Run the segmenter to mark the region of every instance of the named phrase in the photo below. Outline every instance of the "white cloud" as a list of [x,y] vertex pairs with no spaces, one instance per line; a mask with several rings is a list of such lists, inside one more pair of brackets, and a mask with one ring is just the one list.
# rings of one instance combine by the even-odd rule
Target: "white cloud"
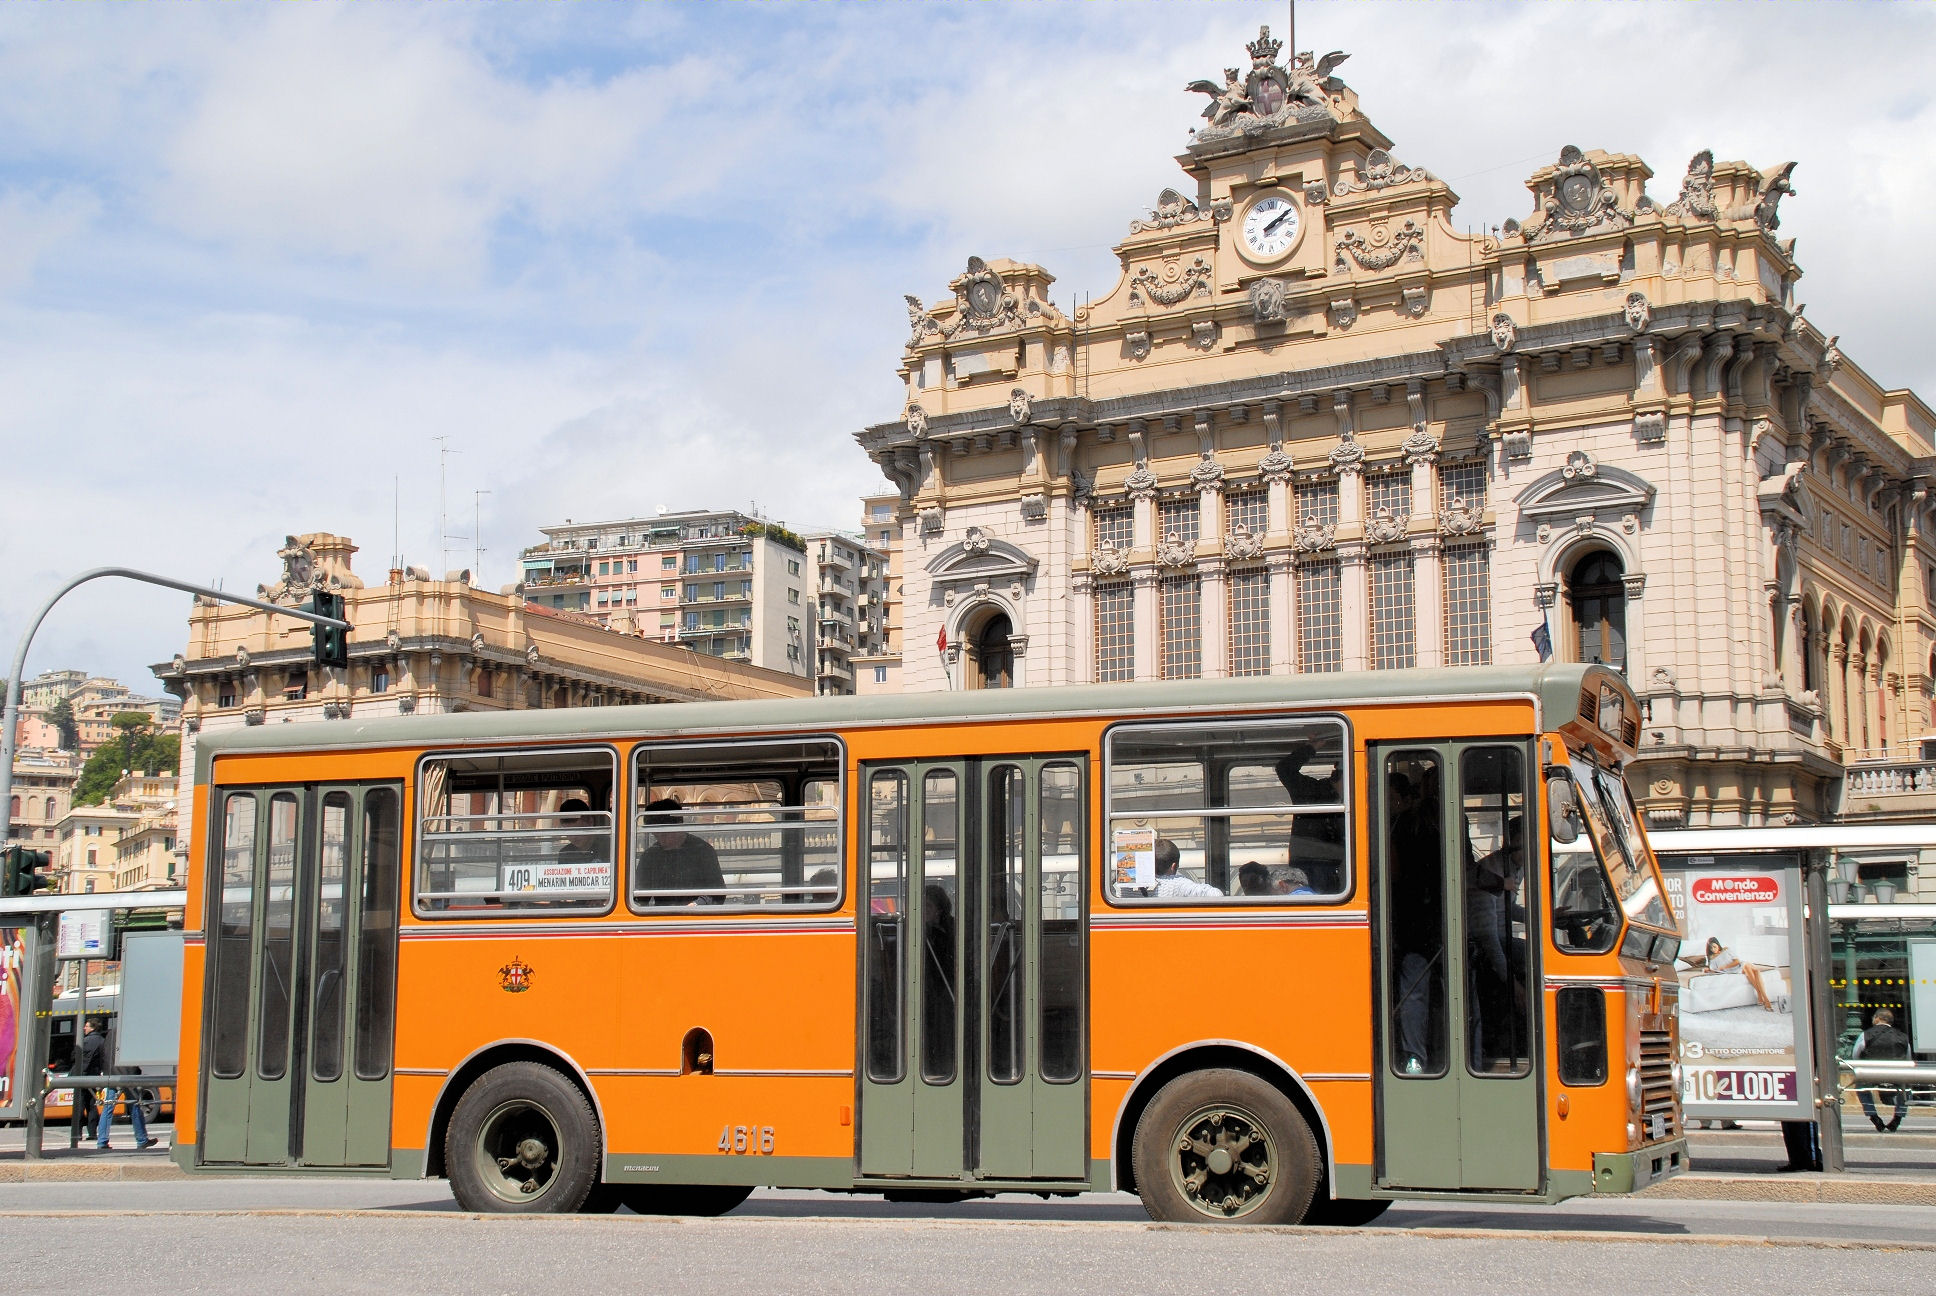
[[[489,581],[510,580],[514,553],[550,521],[695,506],[760,506],[795,525],[847,524],[879,478],[850,435],[899,411],[900,292],[936,297],[970,254],[1032,258],[1058,276],[1057,299],[1108,292],[1118,272],[1111,247],[1163,186],[1187,187],[1175,163],[1201,103],[1183,84],[1241,60],[1259,22],[1282,23],[1281,5],[1149,6],[571,7],[0,8],[0,391],[0,449],[13,490],[0,533],[0,645],[63,572],[132,558],[168,572],[253,588],[284,532],[323,528],[352,534],[372,576],[390,549],[392,476],[402,477],[403,544],[410,561],[436,566],[436,434],[451,436],[451,529],[465,533],[480,488]],[[1641,154],[1664,201],[1697,147],[1766,165],[1800,161],[1781,234],[1798,237],[1810,316],[1881,380],[1936,395],[1936,364],[1927,351],[1936,248],[1911,234],[1936,205],[1936,113],[1920,61],[1936,32],[1936,7],[1303,5],[1299,46],[1352,51],[1341,72],[1402,159],[1448,178],[1465,199],[1455,218],[1488,226],[1528,212],[1523,177],[1569,143]],[[34,668],[70,662],[131,677],[180,646],[184,599],[93,592],[55,614]]]
[[51,251],[83,235],[99,214],[99,201],[92,192],[74,185],[50,185],[38,191],[18,190],[0,191],[0,295],[15,293],[29,284],[40,261]]

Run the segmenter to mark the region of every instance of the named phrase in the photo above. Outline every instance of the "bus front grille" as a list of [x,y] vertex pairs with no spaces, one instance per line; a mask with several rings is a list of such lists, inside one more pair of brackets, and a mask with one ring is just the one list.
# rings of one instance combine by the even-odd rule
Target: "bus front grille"
[[[1668,1030],[1643,1030],[1641,1034],[1640,1062],[1642,1085],[1642,1122],[1648,1129],[1648,1141],[1676,1136],[1681,1132],[1672,1075],[1673,1043]],[[1662,1122],[1662,1134],[1652,1134],[1653,1117],[1657,1114]]]

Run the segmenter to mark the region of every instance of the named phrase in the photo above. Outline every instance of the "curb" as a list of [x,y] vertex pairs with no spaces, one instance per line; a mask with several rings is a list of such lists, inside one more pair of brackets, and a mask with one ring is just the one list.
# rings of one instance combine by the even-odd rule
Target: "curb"
[[1936,1206],[1936,1181],[1912,1179],[1856,1178],[1805,1173],[1757,1176],[1705,1175],[1694,1173],[1677,1177],[1632,1195],[1631,1200],[1690,1200],[1857,1205],[1893,1205]]
[[27,1162],[22,1160],[0,1161],[0,1183],[97,1182],[170,1181],[187,1179],[185,1172],[171,1161],[161,1160],[132,1161],[58,1160]]

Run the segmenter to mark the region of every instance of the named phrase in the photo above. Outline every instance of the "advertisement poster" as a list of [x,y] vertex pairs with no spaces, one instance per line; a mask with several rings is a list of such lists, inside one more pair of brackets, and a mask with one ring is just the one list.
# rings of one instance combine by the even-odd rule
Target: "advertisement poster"
[[57,953],[59,958],[101,957],[106,949],[110,917],[107,910],[65,911],[59,917]]
[[1115,830],[1111,856],[1112,889],[1119,894],[1130,888],[1151,889],[1155,886],[1154,857],[1157,831],[1153,828],[1120,829]]
[[1664,859],[1669,896],[1686,932],[1676,964],[1681,989],[1678,1015],[1684,1108],[1689,1119],[1813,1118],[1800,869],[1792,857],[1757,857]]
[[611,888],[612,866],[609,862],[591,861],[577,862],[553,861],[502,865],[500,873],[501,892],[566,897],[581,893],[602,895]]
[[22,1020],[25,1000],[26,952],[23,929],[0,927],[0,1111],[11,1115],[18,1098],[14,1091],[19,1052],[27,1046]]

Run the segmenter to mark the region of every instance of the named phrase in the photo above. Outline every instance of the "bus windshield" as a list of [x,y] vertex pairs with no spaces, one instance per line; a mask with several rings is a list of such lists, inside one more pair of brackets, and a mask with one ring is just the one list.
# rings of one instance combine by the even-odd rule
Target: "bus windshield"
[[1590,820],[1592,833],[1611,877],[1620,906],[1630,921],[1670,934],[1678,934],[1676,925],[1665,903],[1662,884],[1640,838],[1639,822],[1630,794],[1619,772],[1598,766],[1579,754],[1569,754],[1570,766]]

